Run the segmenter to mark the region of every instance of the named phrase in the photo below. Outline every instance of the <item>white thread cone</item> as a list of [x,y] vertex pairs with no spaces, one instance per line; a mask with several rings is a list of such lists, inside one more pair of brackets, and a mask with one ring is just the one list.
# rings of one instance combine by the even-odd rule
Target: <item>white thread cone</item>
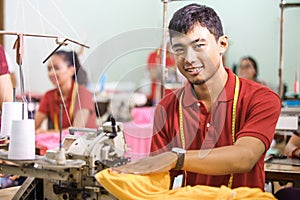
[[9,159],[22,160],[30,160],[35,159],[35,123],[33,119],[27,119],[25,120],[14,120],[12,121],[12,125],[9,148],[8,153],[8,157]]
[[[22,120],[22,116],[24,120],[25,119],[28,119],[28,116],[27,103],[21,102],[3,102],[2,108],[1,125],[1,136],[10,136],[11,134],[11,130],[12,120]],[[22,109],[23,107],[24,111],[22,113]]]

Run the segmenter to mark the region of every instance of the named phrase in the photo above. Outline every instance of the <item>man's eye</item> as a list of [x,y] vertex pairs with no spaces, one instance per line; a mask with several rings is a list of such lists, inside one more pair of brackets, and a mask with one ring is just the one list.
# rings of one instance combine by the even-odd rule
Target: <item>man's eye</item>
[[194,47],[194,49],[200,49],[205,45],[203,44],[195,44]]
[[175,54],[180,54],[184,53],[184,48],[175,48],[173,49],[174,53]]

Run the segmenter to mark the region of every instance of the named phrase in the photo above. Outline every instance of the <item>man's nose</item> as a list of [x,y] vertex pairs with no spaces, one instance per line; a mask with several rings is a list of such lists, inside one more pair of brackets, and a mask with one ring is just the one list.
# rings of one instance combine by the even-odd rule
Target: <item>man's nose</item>
[[192,48],[188,48],[187,50],[186,57],[186,61],[190,63],[191,64],[195,63],[196,61],[196,56],[195,52]]

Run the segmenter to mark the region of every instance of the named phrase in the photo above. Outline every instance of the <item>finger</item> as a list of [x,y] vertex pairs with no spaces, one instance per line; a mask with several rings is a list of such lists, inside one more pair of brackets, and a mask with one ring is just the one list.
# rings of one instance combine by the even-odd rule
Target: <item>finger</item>
[[9,180],[15,180],[20,177],[17,175],[13,175],[9,177]]

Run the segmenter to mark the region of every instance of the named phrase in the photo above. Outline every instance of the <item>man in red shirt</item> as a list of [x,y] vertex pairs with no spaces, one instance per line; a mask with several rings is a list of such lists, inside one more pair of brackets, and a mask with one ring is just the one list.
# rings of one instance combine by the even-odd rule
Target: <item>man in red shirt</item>
[[[184,87],[164,97],[157,106],[155,113],[151,151],[154,156],[137,161],[121,167],[117,170],[127,173],[148,174],[171,170],[171,178],[177,177],[174,182],[175,186],[186,185],[199,185],[218,186],[225,185],[231,188],[246,186],[264,189],[265,176],[264,171],[264,156],[269,147],[273,137],[281,106],[279,97],[271,90],[257,83],[235,76],[230,69],[223,67],[222,56],[228,47],[228,37],[224,35],[221,22],[215,11],[211,8],[196,4],[191,4],[177,11],[171,20],[169,26],[172,49],[175,54],[178,68],[188,81]],[[185,176],[176,176],[181,173]]]
[[3,47],[0,44],[0,110],[1,112],[3,102],[8,102],[12,101],[13,97],[13,91],[9,73],[8,66]]

